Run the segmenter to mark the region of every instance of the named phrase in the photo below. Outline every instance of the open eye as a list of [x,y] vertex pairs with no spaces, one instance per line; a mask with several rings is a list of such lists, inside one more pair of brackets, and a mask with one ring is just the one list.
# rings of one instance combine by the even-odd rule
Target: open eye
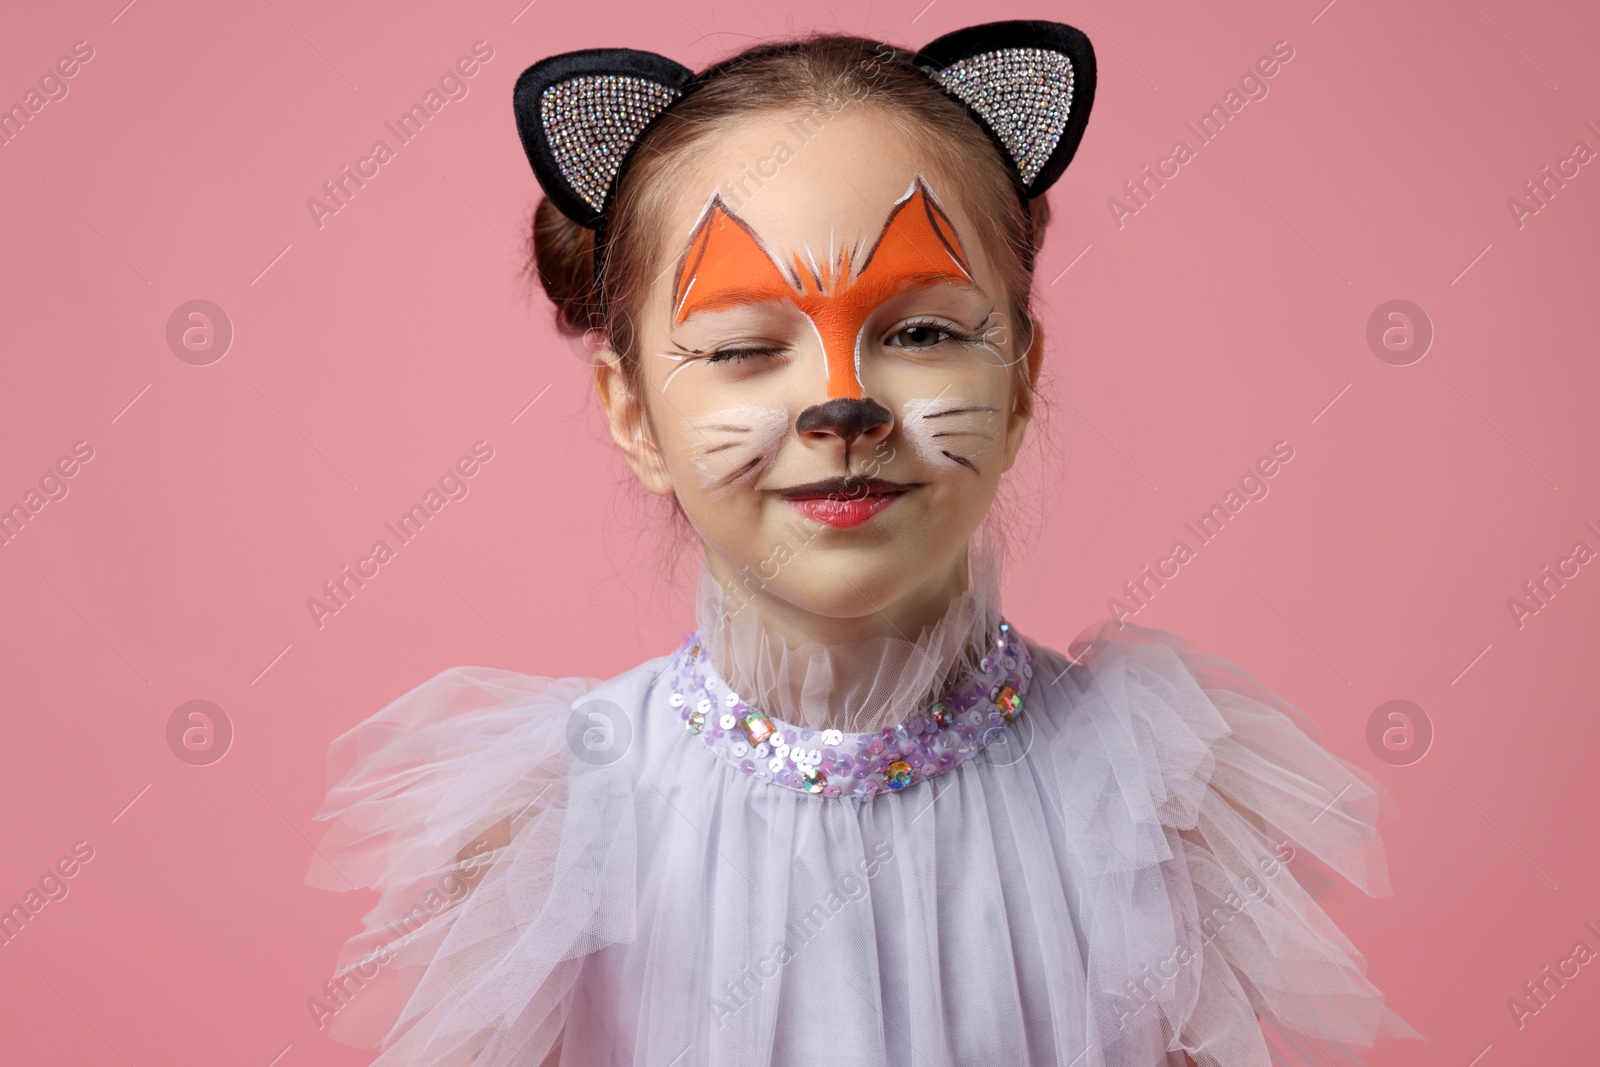
[[936,320],[914,320],[901,325],[884,343],[889,346],[917,349],[931,348],[948,341],[972,343],[973,339],[949,324]]

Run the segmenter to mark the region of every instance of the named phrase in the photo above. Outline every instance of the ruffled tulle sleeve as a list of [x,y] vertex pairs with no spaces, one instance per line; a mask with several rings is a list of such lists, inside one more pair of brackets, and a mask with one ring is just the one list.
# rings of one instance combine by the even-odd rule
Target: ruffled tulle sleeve
[[557,1041],[581,957],[630,934],[632,895],[607,893],[603,887],[632,881],[631,807],[608,801],[631,793],[621,766],[572,759],[572,711],[597,683],[583,679],[554,680],[483,668],[457,668],[429,680],[339,737],[329,747],[329,793],[316,819],[328,822],[305,882],[330,890],[377,889],[381,897],[339,955],[334,977],[311,1007],[335,1040],[364,1047],[383,1046],[378,1065],[542,1064]]
[[1421,1036],[1389,1008],[1367,976],[1365,959],[1320,907],[1341,877],[1373,897],[1391,892],[1378,822],[1391,803],[1375,780],[1317,744],[1314,723],[1235,664],[1194,650],[1172,634],[1112,623],[1085,633],[1066,656],[1041,648],[1038,673],[1062,689],[1072,708],[1048,742],[1080,885],[1084,887],[1090,1013],[1102,1064],[1160,1063],[1182,1049],[1201,1067],[1350,1062],[1380,1038]]

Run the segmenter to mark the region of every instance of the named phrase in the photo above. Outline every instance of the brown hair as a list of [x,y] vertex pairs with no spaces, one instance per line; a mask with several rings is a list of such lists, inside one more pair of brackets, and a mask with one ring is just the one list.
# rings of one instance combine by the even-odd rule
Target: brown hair
[[[566,218],[546,197],[534,211],[530,236],[531,268],[555,305],[558,330],[575,337],[591,329],[604,329],[633,387],[640,385],[635,318],[657,275],[667,239],[658,220],[680,183],[673,180],[696,163],[697,150],[729,121],[752,114],[799,111],[822,123],[845,107],[874,109],[903,131],[938,144],[947,159],[936,164],[942,178],[980,224],[978,238],[1006,282],[1018,367],[1031,336],[1032,267],[1050,213],[1044,195],[1032,199],[1024,211],[1014,168],[969,113],[911,61],[912,53],[877,41],[847,35],[816,34],[792,40],[758,45],[723,61],[702,75],[693,91],[669,110],[639,139],[614,189],[608,212],[603,285],[608,322],[601,319],[593,269],[594,232]],[[1026,373],[1018,373],[1020,403],[1032,408]]]

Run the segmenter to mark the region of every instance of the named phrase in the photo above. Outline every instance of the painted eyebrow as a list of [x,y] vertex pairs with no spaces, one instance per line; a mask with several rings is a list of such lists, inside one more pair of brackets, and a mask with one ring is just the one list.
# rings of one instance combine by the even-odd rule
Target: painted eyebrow
[[947,288],[988,298],[989,294],[976,282],[958,278],[946,273],[932,272],[907,276],[895,285],[888,295],[893,296],[914,289]]
[[780,305],[790,302],[785,293],[775,293],[771,288],[761,287],[757,288],[727,288],[718,290],[710,297],[694,300],[695,308],[677,325],[683,325],[704,313],[725,311],[740,306],[769,304]]
[[[684,325],[705,313],[713,313],[753,304],[785,304],[791,299],[790,294],[776,295],[768,288],[732,288],[718,290],[712,295],[695,301],[696,307],[679,325]],[[885,295],[885,299],[916,289],[947,288],[987,298],[989,294],[979,284],[942,272],[924,272],[900,277]]]

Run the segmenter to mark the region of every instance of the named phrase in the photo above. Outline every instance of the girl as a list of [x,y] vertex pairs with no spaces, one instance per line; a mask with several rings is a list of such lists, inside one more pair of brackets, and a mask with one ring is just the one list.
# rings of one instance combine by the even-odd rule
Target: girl
[[820,1064],[1260,1067],[1320,1063],[1409,1030],[1364,977],[1364,961],[1307,893],[1331,869],[1373,895],[1388,891],[1374,785],[1301,732],[1292,709],[1239,669],[1162,633],[1107,623],[1062,654],[1019,635],[1001,614],[995,494],[1027,431],[1045,338],[1030,309],[1032,269],[1047,217],[1043,194],[1077,150],[1094,96],[1094,53],[1080,32],[1053,22],[971,26],[913,53],[856,37],[824,36],[752,48],[697,75],[655,53],[589,49],[530,66],[515,91],[518,130],[545,194],[532,223],[538,274],[565,330],[591,339],[599,397],[618,447],[645,490],[669,498],[704,546],[695,628],[678,649],[602,683],[460,667],[433,678],[333,742],[328,831],[309,881],[383,893],[340,959],[334,1036],[383,1045],[380,1065]]

